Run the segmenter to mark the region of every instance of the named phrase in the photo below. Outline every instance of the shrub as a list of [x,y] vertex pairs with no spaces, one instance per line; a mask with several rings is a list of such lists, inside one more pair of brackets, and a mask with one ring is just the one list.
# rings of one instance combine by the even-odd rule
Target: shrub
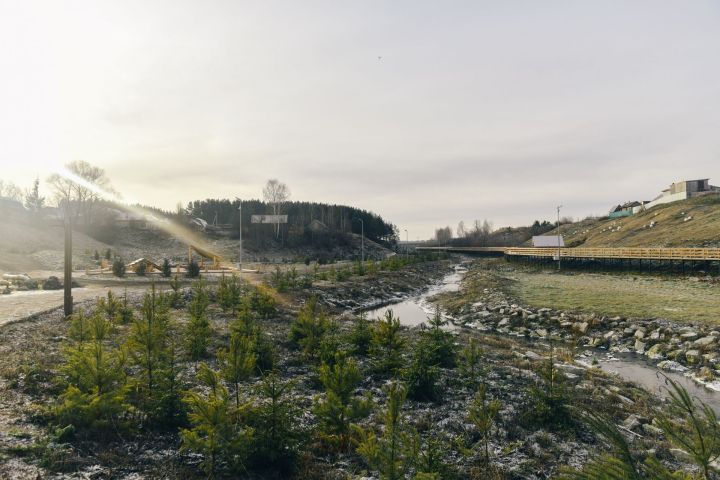
[[188,307],[190,318],[186,328],[185,342],[187,351],[191,359],[196,360],[205,356],[211,333],[211,329],[206,311],[209,304],[209,299],[207,290],[204,282],[198,281],[193,286],[193,295]]
[[196,278],[200,276],[200,267],[198,263],[193,259],[191,259],[191,260],[188,264],[186,274],[187,277],[192,278]]
[[184,401],[188,408],[191,429],[181,429],[182,449],[192,451],[203,455],[202,466],[208,477],[214,477],[221,467],[231,473],[245,473],[247,459],[251,451],[253,430],[240,421],[247,407],[237,408],[232,406],[227,389],[223,385],[217,372],[213,371],[206,364],[200,364],[197,375],[206,393],[187,392]]
[[396,374],[402,365],[402,354],[405,343],[399,334],[400,330],[400,322],[398,318],[394,316],[392,310],[388,310],[383,318],[373,324],[372,333],[372,342],[369,351],[374,370],[379,373],[386,374]]
[[145,276],[147,271],[147,264],[144,262],[140,262],[137,266],[135,270],[136,275],[141,276]]
[[305,436],[298,424],[299,412],[294,400],[288,395],[294,383],[282,381],[276,373],[270,373],[264,377],[257,391],[259,398],[256,404],[250,413],[249,423],[255,430],[255,439],[252,457],[252,463],[259,468],[275,470],[283,474],[289,473],[294,467]]
[[416,435],[407,425],[401,410],[405,400],[406,392],[405,388],[398,382],[392,382],[385,390],[388,397],[385,411],[383,412],[384,427],[380,436],[371,430],[365,430],[355,425],[353,429],[357,439],[357,453],[362,456],[371,468],[379,472],[382,479],[393,480],[401,480],[407,475],[414,464],[417,456]]
[[468,412],[468,420],[473,424],[480,435],[480,439],[476,445],[482,445],[484,453],[485,464],[489,466],[490,462],[489,440],[501,407],[500,401],[496,399],[492,400],[488,399],[486,385],[481,385]]
[[276,313],[276,301],[270,288],[260,285],[255,288],[250,297],[251,305],[251,309],[263,318],[268,318]]
[[360,313],[353,321],[353,326],[348,335],[348,340],[352,347],[354,353],[358,355],[367,355],[369,351],[372,340],[372,335],[371,322],[368,321],[364,313]]
[[710,465],[720,457],[720,427],[715,411],[708,405],[698,400],[699,406],[681,385],[669,378],[665,377],[666,382],[670,387],[666,389],[670,398],[669,415],[661,414],[656,417],[659,426],[670,442],[687,453],[691,459],[699,468],[706,480],[714,478],[714,468]]
[[308,358],[314,358],[317,356],[321,341],[332,325],[318,304],[317,298],[312,297],[300,311],[297,317],[291,325],[289,339],[290,343],[295,347],[301,349],[304,355]]
[[109,327],[101,326],[108,323],[102,316],[96,313],[88,319],[84,314],[78,314],[74,319],[69,332],[75,343],[65,349],[65,363],[61,369],[68,383],[67,388],[60,396],[58,404],[51,409],[51,414],[62,428],[71,424],[75,430],[89,436],[103,437],[127,427],[124,417],[127,407],[124,403],[125,388],[123,372],[124,357],[119,350],[106,347],[103,342]]
[[133,388],[133,402],[143,415],[143,423],[166,428],[183,424],[185,419],[185,410],[181,401],[177,348],[172,330],[173,326],[170,320],[167,301],[162,294],[157,296],[154,285],[151,292],[145,294],[140,317],[133,321],[126,347],[130,361],[136,372],[130,383]]
[[240,383],[248,379],[252,374],[255,368],[257,357],[253,352],[254,346],[253,338],[245,335],[241,335],[237,333],[233,333],[230,338],[228,348],[219,350],[217,355],[218,359],[218,363],[223,379],[234,386],[236,407],[240,409]]
[[239,279],[235,274],[227,278],[223,275],[220,280],[217,293],[217,301],[224,312],[231,311],[234,316],[240,304],[242,295],[242,287]]
[[251,310],[249,301],[246,297],[241,303],[236,319],[230,327],[232,334],[235,334],[251,338],[252,352],[256,357],[255,368],[258,373],[270,371],[274,368],[275,362],[275,355],[274,346],[268,335],[257,326]]
[[427,345],[430,350],[432,362],[446,368],[453,368],[456,363],[456,349],[452,334],[443,330],[442,327],[446,326],[448,322],[443,318],[439,307],[437,305],[435,313],[428,321],[430,329],[421,333],[421,336],[427,340]]
[[320,380],[325,389],[324,397],[315,399],[314,410],[319,422],[319,436],[321,440],[332,446],[344,451],[349,447],[351,422],[359,420],[369,413],[372,403],[370,399],[353,396],[354,391],[362,378],[356,362],[343,356],[338,356],[333,365],[322,364],[319,369]]
[[181,308],[184,302],[181,289],[181,284],[177,275],[175,275],[169,284],[172,291],[171,295],[170,293],[169,303],[172,307],[176,309]]
[[172,275],[171,266],[169,261],[166,257],[163,261],[161,269],[162,275],[164,277],[168,278]]
[[404,376],[407,386],[407,393],[410,398],[420,401],[436,401],[440,399],[441,393],[437,382],[440,374],[433,350],[433,346],[426,338],[422,338],[414,347],[412,361],[408,369],[404,372]]
[[539,382],[528,389],[530,403],[528,412],[526,412],[527,419],[532,423],[551,429],[561,429],[572,425],[572,420],[569,410],[570,398],[564,386],[564,377],[555,364],[554,349],[551,349],[551,353],[547,361],[542,364],[538,371]]
[[468,344],[460,353],[460,368],[461,378],[472,387],[475,388],[479,385],[483,374],[483,370],[481,365],[482,355],[482,350],[478,346],[476,338],[471,338]]
[[112,271],[115,276],[120,278],[124,277],[126,272],[126,268],[124,263],[122,259],[118,258],[113,262],[112,269]]

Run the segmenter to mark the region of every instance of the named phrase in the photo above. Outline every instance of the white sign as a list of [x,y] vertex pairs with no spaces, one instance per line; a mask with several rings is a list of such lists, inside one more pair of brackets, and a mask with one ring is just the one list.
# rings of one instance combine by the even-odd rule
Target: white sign
[[272,224],[287,223],[288,219],[288,215],[251,215],[251,223]]

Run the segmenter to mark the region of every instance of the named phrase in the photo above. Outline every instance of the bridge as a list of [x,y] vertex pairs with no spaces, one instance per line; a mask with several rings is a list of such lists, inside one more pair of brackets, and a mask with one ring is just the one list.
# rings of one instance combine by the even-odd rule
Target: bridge
[[416,247],[420,251],[439,251],[451,253],[459,253],[472,254],[480,256],[495,256],[557,259],[558,251],[561,259],[576,260],[639,260],[664,261],[720,261],[720,248],[656,248],[634,247],[619,247],[559,248],[503,247]]

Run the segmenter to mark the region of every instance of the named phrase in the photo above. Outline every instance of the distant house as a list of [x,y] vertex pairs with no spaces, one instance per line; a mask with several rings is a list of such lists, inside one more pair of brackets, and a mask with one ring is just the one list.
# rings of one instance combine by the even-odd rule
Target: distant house
[[666,189],[662,191],[660,195],[651,201],[639,206],[633,207],[633,214],[643,210],[651,208],[656,205],[670,203],[708,194],[720,194],[720,187],[714,186],[709,184],[709,179],[699,179],[695,180],[688,180],[676,182],[672,184]]
[[565,246],[563,237],[555,235],[549,235],[545,236],[532,236],[532,246],[538,248],[545,248],[552,247],[556,248]]
[[635,207],[639,207],[646,202],[631,201],[625,203],[621,205],[616,206],[611,209],[608,215],[609,218],[613,218],[624,217],[633,215]]
[[129,271],[137,272],[138,267],[142,264],[146,267],[146,272],[161,271],[162,267],[156,263],[148,259],[144,258],[139,258],[127,264],[126,267]]

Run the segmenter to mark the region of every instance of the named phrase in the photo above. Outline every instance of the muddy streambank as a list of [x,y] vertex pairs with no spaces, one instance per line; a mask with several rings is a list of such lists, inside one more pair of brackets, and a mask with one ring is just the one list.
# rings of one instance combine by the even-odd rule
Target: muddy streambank
[[441,261],[420,263],[395,271],[386,272],[373,278],[355,277],[350,281],[340,282],[317,281],[307,293],[315,296],[335,313],[367,311],[387,305],[397,304],[409,298],[418,296],[426,292],[442,280],[445,276],[454,272],[454,263],[448,260]]

